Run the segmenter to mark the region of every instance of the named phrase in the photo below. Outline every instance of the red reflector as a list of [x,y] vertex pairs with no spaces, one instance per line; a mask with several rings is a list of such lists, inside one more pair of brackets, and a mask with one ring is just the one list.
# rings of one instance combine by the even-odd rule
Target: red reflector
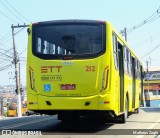
[[73,58],[74,57],[67,56],[69,57],[64,57],[64,60],[69,60]]
[[33,102],[29,102],[29,104],[33,104]]
[[100,24],[104,24],[105,22],[106,21],[99,20],[98,23]]
[[38,25],[40,23],[38,22],[34,23],[32,24],[34,25]]
[[61,90],[75,90],[75,86],[77,85],[73,84],[61,84]]

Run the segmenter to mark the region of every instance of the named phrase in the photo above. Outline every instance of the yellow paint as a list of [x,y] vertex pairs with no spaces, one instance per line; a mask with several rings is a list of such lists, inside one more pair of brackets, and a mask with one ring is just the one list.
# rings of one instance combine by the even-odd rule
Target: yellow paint
[[[114,31],[118,37],[118,42],[127,45],[130,50],[133,57],[136,57],[131,49],[125,41],[120,35],[113,27],[110,23],[106,22],[106,52],[102,55],[96,58],[91,59],[71,60],[67,60],[68,62],[64,60],[45,60],[35,57],[32,53],[32,25],[30,25],[31,33],[28,38],[28,42],[27,75],[27,88],[28,102],[38,103],[36,104],[28,104],[28,109],[31,110],[107,110],[113,110],[117,116],[120,114],[120,84],[119,71],[115,69],[114,62],[113,48],[112,45],[113,44],[112,39],[112,32]],[[128,93],[129,99],[129,111],[133,111],[132,104],[132,80],[130,75],[124,74],[124,104],[126,99],[126,93]],[[140,85],[140,80],[136,80],[136,105],[135,109],[139,107],[139,96],[141,92]],[[76,84],[75,90],[61,90],[61,84]],[[44,92],[44,84],[50,84],[51,88],[50,92]],[[107,78],[103,78],[106,74],[106,66],[108,70],[108,81],[107,88],[105,83]],[[34,77],[31,82],[30,80],[29,71],[31,67]],[[50,101],[52,105],[47,105],[45,101]],[[85,106],[85,102],[90,102],[90,106]],[[48,73],[41,73],[45,70]],[[33,85],[36,90],[33,89]],[[109,103],[104,103],[106,101]],[[103,80],[104,82],[104,87],[103,84]],[[32,81],[32,85],[30,84]]]

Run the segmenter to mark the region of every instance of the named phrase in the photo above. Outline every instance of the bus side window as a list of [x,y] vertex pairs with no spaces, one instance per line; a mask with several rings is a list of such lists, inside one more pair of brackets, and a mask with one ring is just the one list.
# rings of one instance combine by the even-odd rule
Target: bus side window
[[119,69],[119,67],[118,62],[119,64],[118,59],[118,45],[117,38],[114,34],[113,32],[113,44],[114,58],[115,68],[118,69]]
[[129,51],[128,55],[129,65],[129,75],[132,76],[132,70],[131,72],[132,66],[132,59],[130,51]]
[[137,80],[138,76],[138,69],[137,62],[138,62],[136,58],[135,61],[135,65],[134,63],[135,67],[135,77]]
[[127,55],[127,49],[124,45],[124,70],[127,75],[128,73],[128,68]]
[[130,49],[126,49],[127,63],[127,73],[131,76],[132,75],[131,72],[132,63],[131,62],[131,54],[129,50]]
[[138,74],[138,78],[139,80],[141,75],[140,72],[140,64],[138,60],[137,61],[137,70]]

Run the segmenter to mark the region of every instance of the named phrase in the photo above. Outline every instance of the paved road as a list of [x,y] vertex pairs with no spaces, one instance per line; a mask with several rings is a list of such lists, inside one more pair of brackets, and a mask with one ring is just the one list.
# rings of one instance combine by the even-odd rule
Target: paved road
[[[160,131],[160,108],[155,109],[145,108],[141,108],[140,113],[138,114],[134,114],[130,115],[127,121],[128,122],[124,124],[112,123],[104,123],[93,120],[87,118],[83,118],[76,122],[64,122],[57,120],[57,116],[32,116],[19,118],[11,119],[4,119],[0,121],[0,130],[5,130],[3,129],[12,130],[17,130],[15,131],[22,130],[29,130],[27,131],[33,130],[42,131],[42,134],[59,135],[80,135],[87,135],[87,137],[90,137],[90,135],[98,135],[102,137],[109,134],[116,135],[113,137],[126,137],[121,135],[136,133],[140,133],[144,130],[146,130],[144,133],[148,130],[159,129],[159,133]],[[136,136],[138,138],[145,137],[149,136],[137,135]],[[155,131],[151,132],[156,134],[156,135],[151,135],[148,137],[152,137],[157,135],[156,132]],[[142,131],[140,132],[140,130],[135,130],[137,129],[142,129]],[[128,137],[128,135],[125,136]]]

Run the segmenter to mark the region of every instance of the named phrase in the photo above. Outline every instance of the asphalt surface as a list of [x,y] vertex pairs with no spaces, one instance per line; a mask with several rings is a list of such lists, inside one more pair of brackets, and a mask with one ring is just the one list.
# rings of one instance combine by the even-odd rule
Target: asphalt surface
[[[97,119],[82,118],[78,121],[74,122],[65,122],[57,120],[57,116],[33,116],[18,118],[14,118],[1,119],[0,122],[0,130],[29,131],[41,131],[42,135],[58,135],[56,136],[64,135],[64,137],[68,135],[72,136],[73,135],[79,135],[77,136],[84,135],[90,138],[90,135],[96,136],[97,135],[102,137],[106,135],[114,135],[114,137],[128,137],[130,134],[133,138],[133,133],[138,133],[141,135],[136,135],[134,134],[137,138],[146,137],[159,137],[157,133],[157,129],[160,133],[160,108],[141,108],[139,114],[134,114],[130,115],[127,121],[127,123],[123,124],[112,122],[102,122],[95,120]],[[150,131],[149,133],[154,133],[151,135],[142,135],[141,134],[144,130],[144,133],[148,133],[148,131]]]

